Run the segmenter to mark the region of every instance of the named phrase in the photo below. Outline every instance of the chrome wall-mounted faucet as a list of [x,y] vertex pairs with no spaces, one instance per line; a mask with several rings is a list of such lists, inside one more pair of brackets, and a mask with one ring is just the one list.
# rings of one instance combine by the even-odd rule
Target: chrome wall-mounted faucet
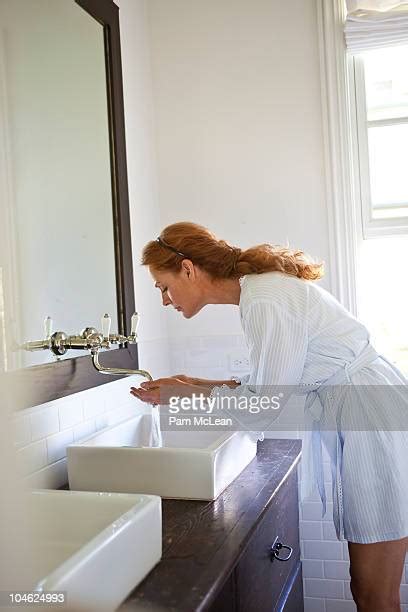
[[134,313],[131,318],[131,331],[129,336],[110,333],[111,323],[111,318],[109,314],[105,314],[101,319],[102,333],[92,327],[87,327],[81,331],[79,335],[68,335],[60,331],[52,333],[52,319],[48,316],[44,322],[44,339],[37,341],[27,341],[19,347],[27,351],[49,350],[58,357],[64,355],[69,349],[78,350],[88,350],[91,354],[93,366],[102,374],[117,375],[139,375],[152,380],[150,373],[144,370],[134,369],[104,367],[99,361],[99,353],[100,349],[109,349],[113,345],[124,345],[129,343],[133,344],[137,342],[137,328],[140,320],[138,314]]

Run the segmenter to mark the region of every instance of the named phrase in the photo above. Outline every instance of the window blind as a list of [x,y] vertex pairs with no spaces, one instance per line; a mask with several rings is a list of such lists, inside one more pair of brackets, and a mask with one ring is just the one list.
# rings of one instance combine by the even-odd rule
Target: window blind
[[347,0],[347,16],[345,26],[345,38],[347,50],[351,53],[358,53],[366,50],[389,46],[393,46],[408,43],[408,2],[397,2],[389,0]]

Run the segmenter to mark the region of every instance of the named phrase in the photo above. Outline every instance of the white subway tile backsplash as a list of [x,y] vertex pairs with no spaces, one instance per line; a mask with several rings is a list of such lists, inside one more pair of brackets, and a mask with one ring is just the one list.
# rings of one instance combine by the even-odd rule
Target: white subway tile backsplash
[[224,367],[228,365],[228,360],[224,352],[218,351],[209,351],[205,349],[191,349],[187,351],[187,363],[194,363],[195,368],[205,368]]
[[350,587],[350,581],[348,580],[349,581],[344,581],[344,587],[345,599],[352,600],[353,600],[353,598]]
[[82,422],[84,418],[83,411],[83,398],[77,398],[75,399],[70,399],[66,401],[59,405],[58,409],[60,426],[60,430],[71,428],[76,425]]
[[348,542],[347,541],[343,541],[342,543],[343,549],[343,558],[344,560],[348,560],[349,558],[348,546]]
[[31,433],[33,441],[41,439],[58,432],[59,430],[59,424],[58,411],[54,403],[50,403],[46,408],[42,408],[37,412],[33,412],[30,416]]
[[343,560],[342,550],[341,542],[310,541],[304,540],[304,557],[309,559],[338,560]]
[[241,348],[246,349],[245,341],[243,335],[237,334],[239,335],[222,335],[204,336],[200,337],[200,347],[210,352],[219,351],[226,355],[232,349],[237,348]]
[[322,521],[300,521],[300,537],[305,540],[322,540]]
[[[190,348],[197,348],[201,347],[201,336],[186,336],[178,335],[171,338],[169,345],[170,356],[174,352],[179,352],[183,354]],[[218,335],[214,338],[221,338]]]
[[[319,502],[304,502],[301,508],[302,520],[311,520],[313,521],[322,520],[322,504]],[[332,503],[327,503],[327,507],[325,517],[324,515],[323,520],[332,521],[333,512],[333,508]]]
[[349,565],[349,561],[324,561],[324,576],[327,578],[339,579],[350,580]]
[[117,410],[111,410],[106,413],[102,416],[106,417],[108,426],[110,426],[132,417],[139,413],[135,411],[134,407],[128,404],[116,409]]
[[17,462],[22,475],[27,475],[40,469],[47,464],[47,451],[46,440],[44,439],[31,443],[23,448],[22,448],[17,451]]
[[[167,338],[159,337],[152,340],[144,340],[140,339],[138,343],[139,365],[140,368],[147,370],[152,374],[153,378],[159,378],[169,375],[170,369],[169,352],[170,348]],[[139,383],[141,380],[139,376]]]
[[84,401],[83,411],[85,420],[98,417],[105,412],[106,406],[106,400],[101,398],[99,393],[94,397],[90,398]]
[[[313,492],[308,496],[307,501],[313,502],[317,502],[321,507],[321,502],[320,495],[316,487],[315,487]],[[325,486],[326,496],[326,500],[327,502],[331,502],[333,501],[332,494],[332,489],[331,485],[327,484]],[[331,517],[330,515],[330,519],[331,521]]]
[[304,581],[304,592],[307,597],[317,597],[332,598],[343,599],[344,595],[343,586],[343,582],[338,580],[306,578]]
[[322,598],[318,598],[304,597],[304,612],[326,612],[325,601],[326,600]]
[[320,560],[302,559],[302,572],[303,578],[324,578],[323,561]]
[[205,373],[202,368],[193,366],[189,366],[188,371],[184,373],[190,376],[200,378],[207,378],[213,380],[222,380],[231,378],[231,374],[228,368],[220,367],[209,367],[205,368]]
[[106,413],[101,415],[100,415],[95,418],[95,422],[96,430],[99,431],[109,426],[109,418],[107,414]]
[[36,488],[57,489],[66,484],[68,480],[66,462],[66,458],[46,466],[23,479],[27,486],[31,488]]
[[47,442],[48,464],[52,463],[66,457],[66,449],[67,445],[73,443],[73,429],[68,429],[47,438]]
[[129,376],[113,383],[103,386],[107,389],[104,391],[105,397],[105,411],[114,410],[126,404],[133,402],[133,405],[142,403],[129,393],[132,386],[138,387],[145,380],[137,376]]
[[225,380],[223,379],[230,380],[234,375],[235,377],[237,373],[232,372],[228,367],[222,367],[218,368],[209,368],[208,371],[208,377],[209,379],[218,380]]
[[171,357],[171,364],[170,371],[172,375],[181,374],[186,374],[186,360],[184,352],[174,350],[171,354],[170,359]]
[[96,432],[96,428],[95,419],[90,419],[76,426],[73,430],[74,442],[80,441],[81,440]]
[[326,612],[357,612],[357,607],[353,601],[344,600],[330,599],[326,599]]
[[23,446],[29,444],[31,441],[31,434],[30,419],[28,415],[21,417],[16,417],[13,419],[14,433],[14,438],[16,446]]

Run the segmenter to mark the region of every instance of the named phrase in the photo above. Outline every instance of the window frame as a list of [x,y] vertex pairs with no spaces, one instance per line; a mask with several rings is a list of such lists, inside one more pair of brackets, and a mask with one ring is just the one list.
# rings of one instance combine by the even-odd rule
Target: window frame
[[322,120],[322,129],[324,157],[324,172],[326,187],[330,260],[329,258],[330,291],[352,314],[357,315],[357,263],[361,237],[361,221],[356,203],[356,191],[359,182],[355,180],[354,165],[351,158],[355,155],[354,142],[351,137],[354,114],[350,110],[353,104],[349,94],[349,84],[350,72],[348,68],[349,58],[346,53],[344,37],[345,7],[343,0],[318,0],[317,6]]
[[358,197],[358,202],[360,210],[363,239],[404,234],[408,234],[408,216],[379,219],[374,218],[371,199],[368,136],[368,128],[372,125],[395,125],[408,122],[408,118],[400,118],[368,121],[367,117],[364,69],[364,60],[360,53],[350,57],[349,70],[350,99],[354,100],[355,122],[355,127],[352,131],[352,136],[355,141],[355,149],[357,153],[354,157],[355,174],[359,182]]

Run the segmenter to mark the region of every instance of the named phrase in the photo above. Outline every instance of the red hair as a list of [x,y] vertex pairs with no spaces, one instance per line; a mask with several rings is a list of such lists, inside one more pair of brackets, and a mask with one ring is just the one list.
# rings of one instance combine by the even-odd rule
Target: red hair
[[178,222],[166,227],[160,235],[160,240],[149,241],[143,249],[142,258],[142,265],[147,265],[157,270],[179,272],[184,258],[189,259],[215,279],[238,278],[247,274],[259,274],[271,271],[277,271],[308,280],[319,280],[323,275],[323,264],[315,262],[301,251],[268,244],[262,244],[243,250],[219,239],[206,228],[191,222]]

